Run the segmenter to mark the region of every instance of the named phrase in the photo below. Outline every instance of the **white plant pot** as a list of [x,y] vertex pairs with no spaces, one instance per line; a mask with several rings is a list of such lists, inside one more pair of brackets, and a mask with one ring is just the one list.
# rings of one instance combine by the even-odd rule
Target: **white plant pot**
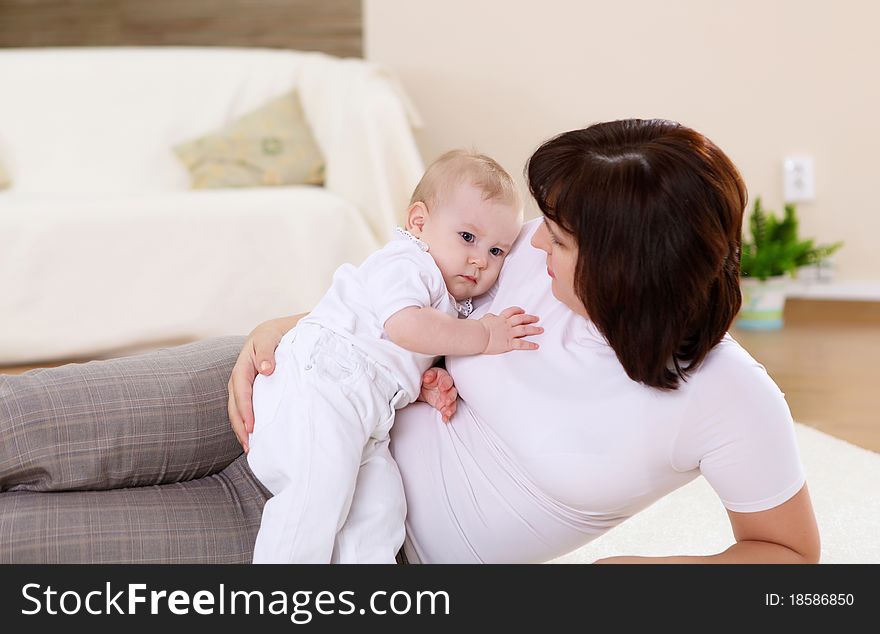
[[736,322],[736,327],[745,330],[779,330],[783,325],[783,311],[790,279],[787,275],[769,277],[765,282],[754,278],[741,278],[742,306]]

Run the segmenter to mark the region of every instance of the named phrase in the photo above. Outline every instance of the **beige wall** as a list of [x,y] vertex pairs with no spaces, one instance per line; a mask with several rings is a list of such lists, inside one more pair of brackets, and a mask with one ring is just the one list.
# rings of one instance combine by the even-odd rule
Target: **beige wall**
[[472,146],[492,155],[518,176],[532,149],[552,134],[601,120],[631,117],[671,117],[702,131],[727,151],[743,172],[752,197],[761,194],[767,207],[780,209],[782,201],[781,159],[788,153],[815,155],[816,201],[799,205],[803,234],[825,242],[843,240],[847,243],[834,259],[838,280],[880,280],[880,204],[873,188],[880,186],[880,41],[874,32],[880,21],[880,3],[869,0],[818,1],[814,0],[587,0],[364,0],[365,57],[392,67],[402,80],[426,122],[417,138],[426,161],[453,146]]

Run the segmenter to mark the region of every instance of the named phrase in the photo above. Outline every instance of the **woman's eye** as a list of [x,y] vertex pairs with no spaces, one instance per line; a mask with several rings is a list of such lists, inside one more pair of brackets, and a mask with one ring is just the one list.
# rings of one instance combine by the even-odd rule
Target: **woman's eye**
[[561,242],[557,240],[555,236],[549,226],[546,217],[543,222],[550,240],[553,245],[561,246]]
[[475,237],[474,235],[468,232],[459,232],[461,236],[465,241],[466,242],[471,243],[474,241]]
[[499,248],[495,247],[489,250],[490,254],[494,256],[499,257],[503,255],[503,250]]

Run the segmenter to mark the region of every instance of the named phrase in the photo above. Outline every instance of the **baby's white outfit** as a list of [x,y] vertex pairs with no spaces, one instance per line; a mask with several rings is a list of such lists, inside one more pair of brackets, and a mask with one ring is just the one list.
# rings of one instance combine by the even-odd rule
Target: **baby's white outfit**
[[265,505],[254,551],[254,563],[393,563],[403,541],[406,507],[400,475],[387,447],[395,410],[415,401],[419,393],[422,373],[432,365],[435,357],[412,352],[393,343],[383,331],[386,319],[409,306],[432,307],[453,316],[467,316],[472,308],[469,300],[460,305],[452,298],[426,244],[401,229],[396,238],[356,267],[346,263],[335,272],[331,287],[313,311],[282,338],[275,354],[276,369],[271,376],[257,375],[253,396],[255,427],[249,441],[248,463],[258,479],[274,495]]

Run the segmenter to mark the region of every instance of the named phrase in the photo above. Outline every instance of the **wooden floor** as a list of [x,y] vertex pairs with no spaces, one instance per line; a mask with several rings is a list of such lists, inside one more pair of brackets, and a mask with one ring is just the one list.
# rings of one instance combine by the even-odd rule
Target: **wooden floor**
[[880,302],[850,302],[789,299],[786,305],[784,326],[780,331],[762,332],[733,330],[731,334],[765,367],[785,394],[795,420],[865,448],[880,452]]
[[[780,331],[762,332],[733,330],[732,335],[766,368],[785,394],[795,420],[870,450],[880,452],[880,303],[803,300],[789,299],[786,305],[785,325]],[[50,367],[57,364],[48,363],[37,366],[0,367],[0,373],[19,373],[35,367]]]

